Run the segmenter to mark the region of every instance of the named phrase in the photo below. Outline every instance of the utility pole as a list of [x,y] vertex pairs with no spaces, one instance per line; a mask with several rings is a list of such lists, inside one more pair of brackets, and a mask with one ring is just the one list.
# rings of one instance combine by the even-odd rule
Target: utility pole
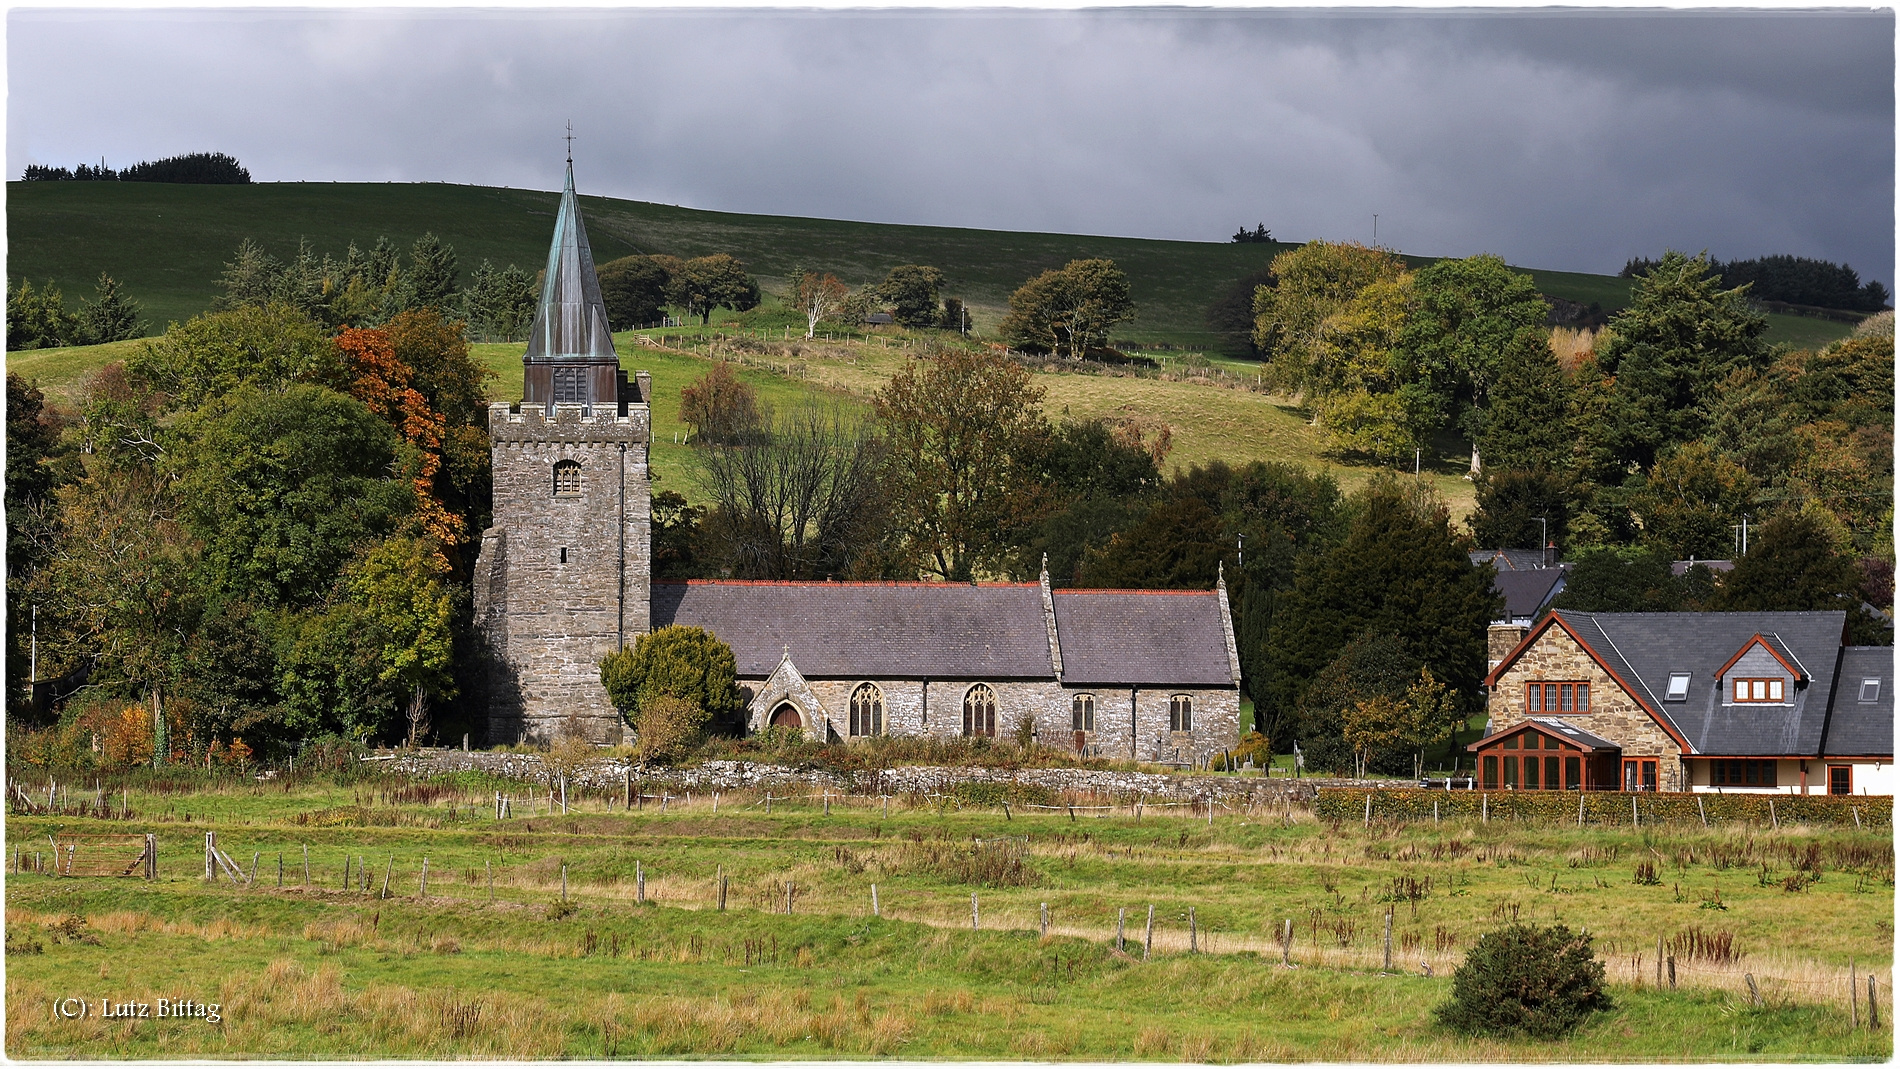
[[1372,216],[1373,222],[1373,246],[1377,248],[1377,226],[1378,214],[1374,212]]

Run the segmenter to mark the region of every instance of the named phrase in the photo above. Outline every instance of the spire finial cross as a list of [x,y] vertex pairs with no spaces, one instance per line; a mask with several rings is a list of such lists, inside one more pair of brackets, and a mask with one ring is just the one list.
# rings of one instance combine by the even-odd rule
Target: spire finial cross
[[572,133],[572,124],[570,119],[566,124],[567,132],[564,139],[567,143],[567,163],[572,165],[572,141],[576,138]]

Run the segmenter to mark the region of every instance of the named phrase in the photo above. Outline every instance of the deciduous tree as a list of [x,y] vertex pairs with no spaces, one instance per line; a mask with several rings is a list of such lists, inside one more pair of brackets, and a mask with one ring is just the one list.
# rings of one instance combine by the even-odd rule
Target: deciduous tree
[[1393,254],[1354,243],[1331,243],[1315,241],[1276,256],[1271,264],[1272,282],[1257,289],[1253,297],[1254,341],[1268,362],[1267,374],[1281,388],[1302,393],[1311,392],[1324,381],[1322,355],[1316,344],[1323,321],[1345,308],[1363,289],[1377,281],[1395,282],[1407,271],[1404,262]]
[[878,298],[890,304],[895,322],[902,326],[914,328],[934,327],[938,325],[940,310],[940,292],[947,278],[939,268],[920,265],[900,265],[891,269],[885,280],[876,287]]
[[656,257],[632,254],[600,265],[597,272],[603,303],[613,330],[625,330],[657,322],[665,304],[671,279],[668,267]]
[[816,326],[822,321],[835,317],[843,308],[850,292],[847,286],[830,273],[820,274],[811,270],[797,273],[792,296],[796,306],[808,321],[807,339],[814,337]]
[[1045,271],[1019,288],[1010,298],[1010,311],[1000,329],[1013,346],[1036,352],[1048,352],[1079,359],[1092,349],[1106,347],[1110,328],[1135,316],[1135,308],[1126,274],[1110,259],[1073,260],[1060,270]]
[[1485,415],[1490,407],[1490,393],[1510,359],[1541,358],[1534,346],[1543,340],[1542,334],[1531,340],[1519,340],[1520,331],[1538,332],[1549,312],[1530,275],[1512,270],[1497,256],[1483,254],[1464,259],[1440,260],[1416,271],[1411,289],[1413,305],[1402,340],[1423,390],[1440,398],[1441,409],[1473,444],[1472,472],[1480,470],[1479,444],[1485,438]]
[[700,315],[703,325],[709,323],[712,310],[722,307],[735,311],[745,311],[757,306],[761,298],[758,284],[747,274],[743,263],[730,255],[721,253],[684,261],[671,275],[669,300],[690,315]]
[[1033,470],[1024,463],[1026,439],[1046,432],[1040,406],[1044,391],[1032,385],[1026,368],[998,354],[943,348],[930,360],[909,362],[874,398],[874,408],[889,450],[884,483],[898,529],[911,545],[922,571],[953,581],[970,580],[978,569],[994,570],[1005,563],[1011,545],[1038,505]]

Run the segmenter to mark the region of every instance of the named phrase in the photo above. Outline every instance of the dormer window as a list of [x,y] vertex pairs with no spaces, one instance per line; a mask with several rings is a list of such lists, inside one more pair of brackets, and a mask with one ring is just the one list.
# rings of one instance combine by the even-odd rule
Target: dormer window
[[1670,673],[1665,701],[1681,701],[1686,699],[1688,695],[1691,677],[1690,673]]
[[1784,701],[1784,691],[1785,681],[1780,678],[1735,678],[1733,682],[1733,700],[1738,703],[1778,703]]
[[1869,704],[1875,703],[1879,700],[1880,684],[1879,678],[1866,678],[1861,681],[1858,703]]

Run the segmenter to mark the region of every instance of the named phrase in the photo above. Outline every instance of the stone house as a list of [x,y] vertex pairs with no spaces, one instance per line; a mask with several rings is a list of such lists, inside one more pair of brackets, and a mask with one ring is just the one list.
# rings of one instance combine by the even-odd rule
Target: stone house
[[1485,738],[1470,745],[1485,789],[1546,789],[1893,794],[1892,649],[1844,646],[1845,612],[1589,613],[1555,609],[1502,655],[1487,678],[1491,724]]
[[683,623],[707,629],[733,648],[751,707],[745,730],[788,725],[820,738],[849,740],[883,734],[1013,736],[1023,729],[1042,742],[1096,754],[1164,761],[1199,761],[1236,743],[1239,708],[1239,665],[1224,581],[1210,591],[1052,591],[1047,576],[1028,584],[653,582],[651,564],[650,375],[620,371],[576,195],[570,159],[542,291],[524,362],[524,400],[490,406],[494,524],[484,533],[474,575],[474,610],[488,660],[489,743],[544,740],[576,728],[596,743],[618,743],[628,732],[598,679],[598,662],[654,627]]

